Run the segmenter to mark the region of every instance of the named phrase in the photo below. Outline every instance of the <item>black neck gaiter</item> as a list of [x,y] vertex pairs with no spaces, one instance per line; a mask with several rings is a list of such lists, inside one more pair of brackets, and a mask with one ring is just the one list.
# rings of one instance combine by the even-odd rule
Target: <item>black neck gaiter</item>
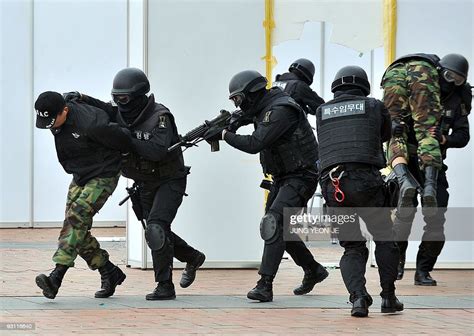
[[127,124],[131,124],[139,115],[148,103],[148,98],[146,95],[142,95],[137,97],[132,100],[127,104],[124,105],[118,104],[118,108],[119,112],[124,120]]

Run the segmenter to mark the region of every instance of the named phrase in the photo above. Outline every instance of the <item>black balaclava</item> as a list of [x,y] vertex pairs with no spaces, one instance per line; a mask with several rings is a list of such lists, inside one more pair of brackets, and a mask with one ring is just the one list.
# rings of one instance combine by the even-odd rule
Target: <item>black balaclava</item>
[[255,115],[257,106],[267,90],[265,88],[255,92],[246,94],[247,97],[245,98],[240,106],[240,108],[246,115],[251,116]]
[[148,102],[148,97],[145,95],[141,95],[134,98],[127,104],[121,105],[123,104],[117,104],[119,112],[124,120],[127,124],[131,124],[136,119],[146,106]]
[[453,82],[448,82],[441,76],[439,80],[439,83],[441,91],[441,95],[444,97],[449,95],[454,91],[456,86],[455,85]]

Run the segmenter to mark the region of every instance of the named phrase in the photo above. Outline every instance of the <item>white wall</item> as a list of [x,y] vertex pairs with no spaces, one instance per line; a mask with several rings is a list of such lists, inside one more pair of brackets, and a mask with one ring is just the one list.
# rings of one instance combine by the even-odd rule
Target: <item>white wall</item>
[[[469,81],[474,83],[474,44],[473,9],[474,5],[472,0],[419,0],[415,2],[410,0],[398,0],[398,9],[397,57],[408,53],[419,52],[435,53],[441,57],[449,53],[460,53],[467,58],[471,66]],[[474,166],[474,157],[472,140],[465,149],[449,149],[446,164],[450,167],[447,173],[450,186],[450,206],[457,207],[474,207],[474,181],[472,173]],[[471,134],[474,134],[473,121],[471,116]]]
[[[32,127],[34,120],[33,102],[40,93],[47,90],[62,92],[78,90],[109,101],[113,76],[120,69],[127,66],[127,0],[76,1],[72,0],[52,1],[0,1],[2,12],[2,81],[1,85],[2,99],[2,131],[1,136],[2,156],[1,188],[2,194],[0,221],[1,226],[12,224],[21,226],[32,220],[38,225],[60,224],[63,220],[67,189],[72,177],[65,173],[57,160],[53,137],[50,132]],[[113,196],[98,215],[96,221],[121,223],[125,221],[126,208],[118,208],[117,203],[125,196],[123,180]],[[30,208],[31,190],[33,194],[32,210]],[[34,174],[29,174],[33,168]]]
[[[169,107],[175,116],[179,131],[183,134],[208,119],[217,115],[220,109],[235,110],[228,98],[228,82],[235,73],[248,69],[255,69],[264,74],[266,64],[260,58],[265,54],[262,24],[264,16],[264,2],[247,0],[241,1],[195,1],[158,0],[149,2],[148,61],[148,73],[151,83],[151,91],[155,93],[158,101]],[[249,155],[236,150],[222,142],[220,152],[212,153],[206,142],[185,152],[185,162],[192,167],[188,181],[187,194],[172,228],[183,238],[205,252],[210,260],[216,261],[223,260],[248,262],[259,260],[263,244],[259,236],[259,222],[263,212],[263,191],[259,187],[262,176],[257,155]]]
[[[140,13],[142,1],[110,0],[91,1],[55,0],[20,1],[4,0],[0,2],[1,32],[1,68],[0,99],[2,118],[0,129],[0,226],[7,224],[27,225],[30,220],[38,223],[61,222],[69,177],[64,173],[55,156],[53,137],[47,132],[33,128],[34,114],[32,105],[37,95],[44,90],[80,90],[108,101],[113,75],[127,65],[127,55],[132,65],[141,66],[143,41],[135,41],[127,54],[127,9]],[[264,1],[250,0],[221,0],[191,1],[149,0],[149,19],[147,63],[153,91],[159,100],[172,109],[182,133],[213,116],[222,108],[233,109],[227,98],[227,84],[232,75],[241,70],[251,68],[264,72],[264,32],[262,26],[264,15]],[[258,189],[261,173],[257,157],[238,152],[223,144],[221,152],[213,154],[205,144],[185,152],[186,162],[193,166],[188,188],[191,197],[186,198],[175,223],[176,230],[198,247],[203,247],[213,259],[226,257],[219,246],[225,245],[229,251],[239,251],[244,259],[259,258],[261,245],[258,233],[258,222],[263,210],[263,193]],[[472,0],[398,0],[398,56],[412,52],[432,52],[441,55],[455,51],[464,54],[474,68],[473,29],[474,6]],[[372,79],[373,95],[380,98],[379,82],[384,69],[382,49],[375,49],[371,62],[369,52],[362,56],[348,48],[327,43],[332,27],[326,23],[324,53],[321,52],[321,23],[307,23],[300,41],[286,42],[273,48],[279,63],[273,74],[284,72],[295,58],[307,57],[315,61],[317,72],[313,86],[326,99],[331,98],[330,84],[336,71],[344,65],[357,64],[365,68]],[[452,206],[473,206],[474,184],[472,174],[474,157],[471,143],[466,149],[450,151],[447,159]],[[115,195],[96,219],[104,221],[124,221],[126,209],[117,207],[118,200],[125,195],[123,180]],[[142,22],[134,23],[130,30],[130,37],[138,35]],[[322,53],[325,57],[323,74],[319,64]],[[474,82],[472,70],[469,81]]]
[[[420,0],[416,1],[406,0],[398,0],[398,9],[397,57],[408,53],[419,52],[435,53],[441,57],[449,53],[460,53],[467,58],[471,66],[469,81],[474,83],[474,2],[470,0]],[[472,140],[467,147],[460,149],[449,149],[446,163],[449,167],[447,174],[449,185],[450,198],[449,207],[474,207],[474,179],[472,174],[474,166],[474,159]],[[473,241],[467,242],[447,242],[438,260],[437,266],[442,267],[447,265],[462,266],[467,264],[472,268],[474,246]],[[415,260],[418,246],[418,242],[410,242],[407,254],[407,262],[411,266]],[[470,121],[471,138],[474,133],[474,121],[471,114]],[[446,230],[454,230],[454,227],[447,227]],[[472,218],[465,219],[472,222]]]
[[0,44],[1,48],[0,55],[1,59],[0,106],[1,119],[0,134],[0,223],[13,223],[20,222],[26,225],[30,222],[31,177],[30,175],[32,162],[31,155],[32,124],[34,112],[32,106],[32,80],[33,76],[32,61],[32,23],[33,7],[30,1],[0,1],[0,17],[1,31]]

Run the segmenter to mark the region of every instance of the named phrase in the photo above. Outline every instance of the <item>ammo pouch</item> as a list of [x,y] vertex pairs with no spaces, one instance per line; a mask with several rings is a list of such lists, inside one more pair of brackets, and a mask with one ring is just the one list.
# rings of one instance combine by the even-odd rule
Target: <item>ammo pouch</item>
[[125,176],[135,180],[156,180],[171,176],[184,167],[184,163],[181,151],[175,150],[175,151],[168,153],[164,159],[158,162],[146,160],[134,153],[130,153],[126,161],[123,161],[123,165],[122,169]]

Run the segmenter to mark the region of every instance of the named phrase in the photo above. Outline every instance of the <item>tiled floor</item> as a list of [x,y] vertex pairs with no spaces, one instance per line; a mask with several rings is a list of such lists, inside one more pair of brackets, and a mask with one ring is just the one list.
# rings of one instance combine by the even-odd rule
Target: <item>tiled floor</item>
[[[330,269],[330,276],[308,296],[298,297],[292,295],[292,290],[301,280],[302,272],[290,261],[284,259],[274,285],[274,302],[265,304],[250,302],[245,298],[246,292],[253,287],[258,277],[256,270],[200,270],[195,284],[187,289],[177,288],[177,300],[169,302],[146,302],[144,296],[154,288],[152,271],[125,268],[125,242],[103,243],[111,255],[111,259],[122,267],[127,274],[127,279],[117,290],[116,296],[109,299],[94,299],[93,295],[100,285],[99,273],[90,271],[82,260],[78,260],[76,267],[68,271],[57,299],[48,301],[34,284],[34,277],[41,272],[47,272],[52,268],[51,255],[54,250],[58,229],[1,229],[0,234],[0,334],[102,334],[190,334],[194,333],[215,334],[264,334],[268,333],[287,334],[349,335],[353,334],[420,335],[424,334],[469,335],[474,334],[474,271],[440,270],[432,274],[438,281],[438,287],[425,287],[413,286],[413,271],[407,271],[405,279],[397,283],[397,292],[404,302],[407,309],[402,313],[390,315],[380,314],[378,297],[379,290],[377,269],[367,268],[368,288],[375,300],[368,319],[351,318],[344,286],[338,269]],[[334,263],[340,258],[341,250],[338,246],[313,249],[314,254],[323,262]],[[125,236],[124,229],[94,229],[95,236]],[[175,278],[179,278],[180,270],[175,270]]]

